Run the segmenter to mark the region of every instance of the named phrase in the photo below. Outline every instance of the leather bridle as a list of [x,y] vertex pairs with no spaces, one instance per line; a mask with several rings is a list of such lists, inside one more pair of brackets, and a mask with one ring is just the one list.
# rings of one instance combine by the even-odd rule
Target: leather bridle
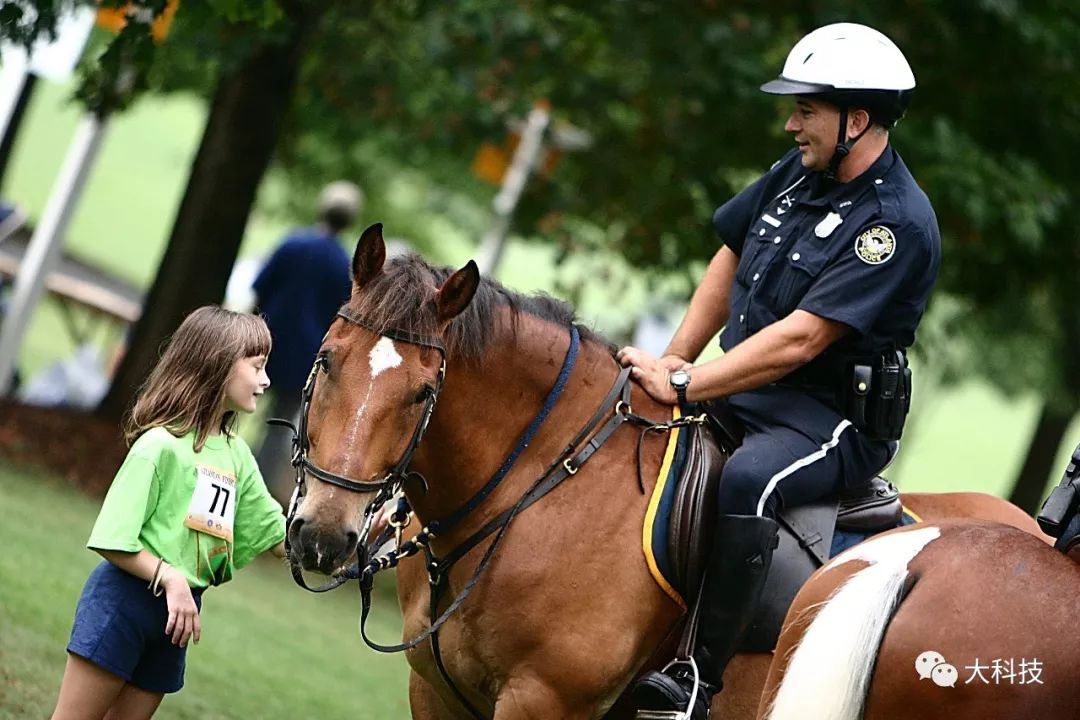
[[[344,307],[337,312],[337,317],[382,336],[439,351],[441,357],[440,366],[433,385],[425,390],[424,407],[410,440],[401,457],[380,480],[355,480],[318,466],[309,458],[308,419],[316,379],[320,371],[326,372],[328,357],[324,352],[317,355],[303,388],[298,430],[289,420],[273,419],[268,423],[289,428],[294,433],[291,463],[295,471],[295,486],[289,505],[286,522],[286,528],[291,526],[298,508],[306,493],[306,479],[309,475],[320,481],[357,493],[376,493],[364,511],[370,522],[370,508],[380,506],[399,491],[407,480],[416,479],[426,486],[424,478],[409,468],[413,456],[427,429],[445,378],[446,368],[446,348],[439,339],[396,329],[377,330]],[[324,592],[339,586],[348,580],[348,576],[339,576],[322,586],[311,589],[304,580],[301,569],[291,550],[289,538],[286,532],[285,547],[294,579],[304,588],[316,592]],[[365,537],[368,523],[366,521],[360,537]]]

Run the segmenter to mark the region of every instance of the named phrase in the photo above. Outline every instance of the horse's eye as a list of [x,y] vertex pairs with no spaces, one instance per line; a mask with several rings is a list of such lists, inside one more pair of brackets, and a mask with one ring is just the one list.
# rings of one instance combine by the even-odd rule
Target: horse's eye
[[329,373],[330,367],[330,360],[328,352],[323,352],[318,355],[316,360],[318,364],[320,370],[325,373]]
[[425,402],[434,395],[434,389],[430,386],[425,386],[416,396],[413,403],[420,404]]

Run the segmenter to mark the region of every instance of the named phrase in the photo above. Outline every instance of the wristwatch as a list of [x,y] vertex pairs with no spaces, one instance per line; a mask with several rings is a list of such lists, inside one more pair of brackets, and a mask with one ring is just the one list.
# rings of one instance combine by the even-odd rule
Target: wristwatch
[[689,371],[685,369],[679,369],[670,373],[669,378],[669,382],[675,391],[681,407],[687,403],[686,392],[691,379]]

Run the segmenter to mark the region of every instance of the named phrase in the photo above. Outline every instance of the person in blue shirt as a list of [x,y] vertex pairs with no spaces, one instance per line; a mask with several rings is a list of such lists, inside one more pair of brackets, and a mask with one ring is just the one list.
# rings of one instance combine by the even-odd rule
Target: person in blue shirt
[[[350,260],[340,241],[340,233],[355,221],[362,209],[363,196],[359,187],[348,181],[337,181],[326,186],[320,194],[317,223],[313,226],[294,230],[276,248],[253,282],[257,308],[266,320],[272,335],[272,349],[267,362],[267,373],[275,379],[268,417],[295,421],[299,412],[303,386],[322,340],[337,311],[348,299],[351,291]],[[272,492],[279,501],[286,502],[291,491],[292,478],[290,460],[291,433],[281,427],[269,427],[256,456],[258,465]]]
[[[703,718],[742,633],[753,616],[778,538],[775,517],[780,509],[810,502],[866,482],[894,459],[910,395],[910,377],[905,354],[926,307],[940,261],[939,231],[933,209],[889,140],[890,130],[905,112],[916,80],[902,52],[885,35],[863,25],[840,23],[816,29],[793,46],[779,78],[761,86],[764,92],[791,97],[791,112],[784,126],[798,144],[763,176],[714,212],[713,225],[723,245],[713,258],[678,330],[660,359],[628,346],[618,357],[651,396],[670,403],[725,401],[746,429],[744,440],[725,465],[719,491],[719,518],[700,603],[700,630],[694,655],[702,683],[690,717]],[[672,676],[651,672],[637,682],[632,695],[643,710],[686,711],[694,681],[687,665],[676,665]],[[722,357],[694,365],[706,344],[721,329]]]

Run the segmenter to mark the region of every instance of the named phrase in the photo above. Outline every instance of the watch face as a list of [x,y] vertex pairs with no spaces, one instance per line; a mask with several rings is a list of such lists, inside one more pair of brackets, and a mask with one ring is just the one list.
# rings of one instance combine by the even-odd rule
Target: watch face
[[677,370],[672,372],[669,378],[670,384],[674,387],[678,388],[681,387],[685,387],[689,384],[690,376],[686,370]]

